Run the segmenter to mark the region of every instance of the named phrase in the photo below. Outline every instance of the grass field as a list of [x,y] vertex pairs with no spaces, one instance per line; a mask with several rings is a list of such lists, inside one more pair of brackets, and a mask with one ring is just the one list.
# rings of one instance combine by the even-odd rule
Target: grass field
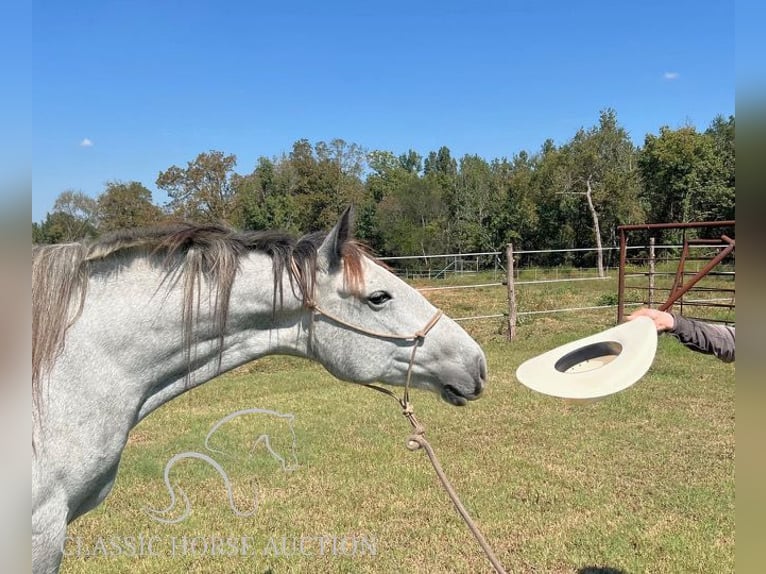
[[[115,489],[103,505],[71,525],[62,572],[387,572],[489,572],[491,567],[442,490],[423,452],[409,453],[403,445],[410,428],[391,398],[335,380],[318,365],[292,358],[273,357],[257,362],[185,395],[151,415],[134,430],[124,455]],[[593,404],[574,404],[532,393],[514,379],[515,368],[531,356],[614,325],[615,310],[522,317],[515,342],[507,343],[501,333],[502,320],[467,322],[464,327],[485,347],[491,376],[484,398],[463,408],[452,408],[432,394],[414,392],[415,411],[454,486],[509,572],[608,574],[643,572],[734,572],[735,367],[692,352],[670,337],[661,337],[655,362],[647,375],[631,389]],[[165,508],[171,500],[162,480],[166,462],[186,450],[211,454],[228,472],[238,509],[250,509],[257,491],[258,511],[248,518],[232,513],[220,475],[199,459],[179,461],[171,475],[189,497],[193,514],[178,525],[153,521],[143,508]],[[521,309],[597,305],[614,294],[616,280],[530,287],[518,292]],[[285,473],[262,445],[250,450],[256,436],[270,433],[273,448],[286,456],[293,453],[292,433],[283,420],[265,415],[242,417],[216,435],[216,447],[227,453],[213,455],[203,447],[208,429],[231,412],[253,406],[294,415],[296,470]],[[428,297],[454,317],[503,311],[505,288],[467,290],[428,292]]]

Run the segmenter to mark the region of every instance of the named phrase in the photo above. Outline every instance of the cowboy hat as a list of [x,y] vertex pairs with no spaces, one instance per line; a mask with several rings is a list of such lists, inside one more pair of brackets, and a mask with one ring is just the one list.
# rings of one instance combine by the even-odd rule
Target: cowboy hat
[[538,392],[562,398],[577,400],[589,400],[598,399],[625,389],[643,377],[653,362],[657,345],[657,332],[653,321],[647,317],[638,317],[632,320],[591,336],[568,343],[528,360],[517,368],[516,377],[522,384]]

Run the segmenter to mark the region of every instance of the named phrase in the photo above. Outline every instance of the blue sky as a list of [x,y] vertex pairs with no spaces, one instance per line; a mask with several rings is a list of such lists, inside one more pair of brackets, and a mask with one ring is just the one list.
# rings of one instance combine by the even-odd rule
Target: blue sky
[[32,2],[33,220],[43,219],[59,193],[72,188],[97,197],[107,180],[139,181],[152,190],[157,204],[167,199],[154,185],[158,173],[173,165],[184,166],[202,151],[217,150],[238,155],[238,173],[250,173],[259,156],[274,157],[290,151],[293,142],[303,137],[313,142],[338,138],[366,147],[402,153],[411,148],[424,155],[446,144],[456,158],[469,152],[490,159],[537,150],[547,137],[564,144],[579,128],[596,125],[600,109],[612,106],[637,145],[661,126],[691,123],[703,130],[716,115],[735,113],[734,4],[720,1],[570,2],[433,1],[217,2],[158,0],[64,2],[48,0]]

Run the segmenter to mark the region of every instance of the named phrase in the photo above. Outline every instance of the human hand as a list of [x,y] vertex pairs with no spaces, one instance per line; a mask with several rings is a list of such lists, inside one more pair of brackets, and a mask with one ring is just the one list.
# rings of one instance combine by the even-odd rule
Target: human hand
[[674,327],[674,319],[673,315],[667,312],[648,308],[640,308],[627,317],[627,320],[632,320],[638,317],[643,316],[649,317],[653,321],[658,332],[670,330]]

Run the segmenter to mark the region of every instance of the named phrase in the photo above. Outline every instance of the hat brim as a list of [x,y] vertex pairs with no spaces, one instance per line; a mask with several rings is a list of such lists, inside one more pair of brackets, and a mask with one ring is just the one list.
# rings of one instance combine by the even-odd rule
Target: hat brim
[[647,317],[638,317],[632,320],[594,335],[568,343],[528,360],[517,368],[516,377],[524,386],[541,393],[571,400],[595,400],[624,390],[642,378],[653,362],[657,345],[657,332],[653,321]]

